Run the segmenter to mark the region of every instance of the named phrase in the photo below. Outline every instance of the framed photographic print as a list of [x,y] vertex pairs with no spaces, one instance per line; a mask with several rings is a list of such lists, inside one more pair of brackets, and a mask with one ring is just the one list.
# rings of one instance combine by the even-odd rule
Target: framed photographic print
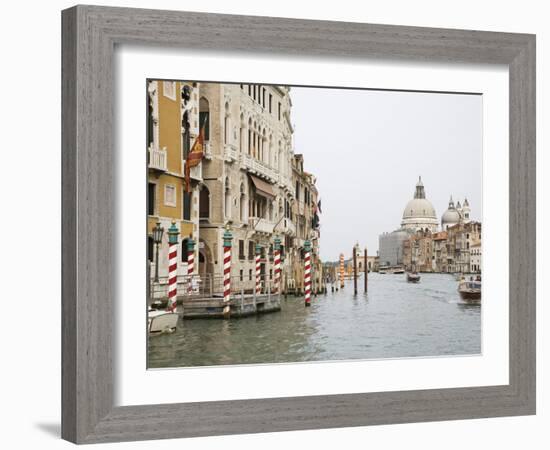
[[535,41],[532,35],[85,6],[63,10],[63,438],[80,443],[201,436],[529,414],[535,413]]

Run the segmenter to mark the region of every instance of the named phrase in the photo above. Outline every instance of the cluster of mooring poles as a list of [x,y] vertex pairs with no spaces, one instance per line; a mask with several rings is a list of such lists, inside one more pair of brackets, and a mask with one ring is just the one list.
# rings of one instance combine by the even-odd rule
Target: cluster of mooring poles
[[[224,317],[229,317],[230,313],[231,287],[231,261],[232,235],[227,228],[223,236],[224,263],[223,268],[223,290],[224,307],[223,312]],[[307,239],[304,244],[304,302],[306,307],[310,306],[311,302],[311,242]],[[273,249],[274,267],[274,286],[273,293],[278,294],[281,289],[281,241],[279,237],[275,237]],[[262,247],[258,243],[255,248],[255,291],[256,295],[260,295],[262,286],[261,275],[261,257]]]
[[[174,221],[168,231],[169,250],[168,255],[169,260],[168,275],[168,297],[167,310],[172,312],[176,311],[177,289],[177,253],[179,232]],[[231,285],[231,255],[233,235],[227,228],[223,235],[223,316],[227,319],[230,315]],[[311,242],[307,239],[304,244],[304,303],[306,307],[311,306],[312,283],[311,278]],[[278,294],[281,289],[281,239],[275,236],[273,249],[274,269],[274,284],[273,293]],[[187,241],[187,272],[188,284],[187,291],[188,295],[192,295],[192,279],[194,272],[194,254],[195,242],[190,235]],[[261,274],[261,245],[257,244],[255,248],[255,294],[260,296],[262,287]],[[353,251],[353,267],[354,295],[358,294],[358,277],[357,254],[354,246]],[[339,273],[340,289],[344,288],[345,268],[344,254],[339,254]],[[364,252],[364,293],[368,291],[368,277],[367,248]]]

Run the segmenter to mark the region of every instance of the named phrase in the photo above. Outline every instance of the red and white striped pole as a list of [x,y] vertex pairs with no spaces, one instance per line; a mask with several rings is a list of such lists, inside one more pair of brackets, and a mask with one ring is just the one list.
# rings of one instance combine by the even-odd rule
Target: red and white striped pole
[[304,282],[305,302],[305,306],[310,307],[311,295],[311,244],[309,240],[306,240],[304,244],[305,255],[304,256]]
[[223,268],[223,272],[224,276],[223,281],[223,299],[224,303],[223,314],[224,318],[229,318],[230,314],[231,285],[231,255],[232,239],[232,235],[227,228],[223,236],[223,247],[224,251]]
[[278,294],[280,290],[280,283],[281,279],[280,275],[281,273],[280,269],[281,261],[280,247],[281,241],[279,237],[275,237],[274,242],[274,269],[275,273],[274,274],[274,293]]
[[193,287],[192,282],[194,271],[194,252],[195,242],[190,235],[187,241],[187,268],[188,290],[187,294],[191,296]]
[[345,272],[344,265],[344,255],[342,254],[341,253],[339,257],[340,261],[339,273],[340,283],[340,288],[343,289],[344,287],[344,276]]
[[179,232],[174,221],[168,230],[169,252],[168,256],[169,260],[168,269],[168,297],[167,310],[173,313],[176,312],[177,294],[177,258],[178,236]]
[[261,246],[258,244],[256,244],[255,249],[255,293],[258,297],[261,293]]

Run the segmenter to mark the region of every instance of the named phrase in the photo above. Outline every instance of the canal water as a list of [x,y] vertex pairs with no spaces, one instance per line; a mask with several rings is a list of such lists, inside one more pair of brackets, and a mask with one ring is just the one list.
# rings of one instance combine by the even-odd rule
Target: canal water
[[304,308],[303,297],[289,297],[281,300],[282,311],[273,313],[231,320],[210,319],[180,320],[176,333],[149,338],[148,363],[150,368],[315,361],[481,354],[481,306],[462,303],[457,291],[457,283],[450,274],[423,274],[419,284],[406,283],[405,275],[382,275],[375,273],[369,275],[369,294],[362,294],[363,278],[359,278],[359,295],[353,296],[353,280],[347,280],[345,288],[336,292],[312,297],[312,307]]

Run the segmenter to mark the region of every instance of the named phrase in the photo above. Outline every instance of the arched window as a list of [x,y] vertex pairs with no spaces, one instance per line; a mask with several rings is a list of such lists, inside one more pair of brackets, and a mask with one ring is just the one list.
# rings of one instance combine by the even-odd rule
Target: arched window
[[269,162],[269,151],[266,151],[267,137],[265,129],[265,127],[262,133],[262,153],[260,159],[264,162]]
[[185,263],[188,261],[188,249],[187,251],[188,245],[187,247],[188,242],[188,238],[186,238],[181,241],[181,261]]
[[199,219],[201,220],[205,219],[205,220],[209,219],[210,215],[210,194],[208,189],[204,184],[200,190],[199,201]]
[[247,210],[246,212],[247,202],[245,192],[244,184],[241,184],[240,191],[240,219],[243,223],[247,222]]
[[199,125],[201,128],[204,124],[205,130],[205,140],[209,141],[209,133],[210,119],[209,112],[210,114],[209,107],[209,102],[205,97],[201,97],[199,103]]
[[231,198],[230,185],[229,178],[226,178],[225,183],[225,211],[225,215],[226,219],[230,219],[231,217]]
[[271,133],[268,139],[268,156],[267,160],[270,166],[274,168],[276,168],[277,167],[276,156],[274,153],[273,148],[273,136]]
[[253,125],[253,155],[256,159],[257,156],[258,148],[258,142],[257,125],[255,122]]
[[253,120],[249,119],[248,124],[248,154],[251,155],[252,155],[252,142],[253,138],[252,121]]
[[284,167],[284,161],[282,145],[280,140],[279,139],[278,146],[278,151],[279,165],[278,169],[281,174],[285,174]]
[[148,261],[153,262],[154,260],[154,241],[152,237],[150,236],[148,236],[147,241],[147,255]]
[[239,141],[239,151],[242,152],[244,151],[245,128],[244,116],[245,115],[241,114],[240,119]]
[[226,101],[225,106],[224,127],[224,143],[229,145],[230,141],[230,131],[231,125],[230,116],[229,105]]

